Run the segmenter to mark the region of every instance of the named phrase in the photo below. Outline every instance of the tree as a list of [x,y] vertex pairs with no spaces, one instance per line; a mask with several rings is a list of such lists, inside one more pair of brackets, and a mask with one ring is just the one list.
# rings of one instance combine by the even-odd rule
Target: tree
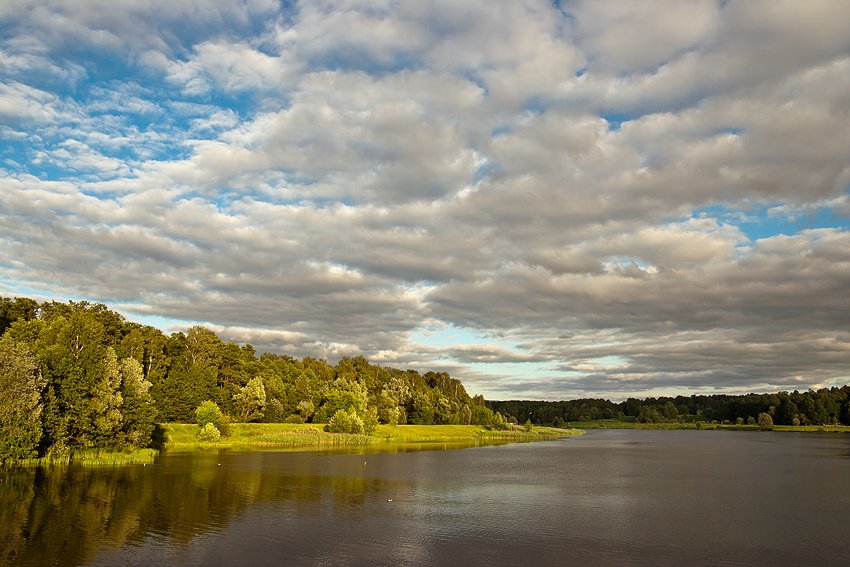
[[210,400],[206,400],[199,405],[195,410],[196,420],[197,424],[202,428],[208,423],[212,423],[216,428],[220,430],[224,419],[224,415],[216,403]]
[[762,429],[773,429],[774,425],[773,419],[771,417],[769,413],[759,413],[757,421],[758,426]]
[[141,364],[136,359],[128,357],[119,362],[119,371],[121,375],[121,392],[124,400],[123,409],[123,433],[128,444],[135,447],[144,447],[149,446],[157,415],[157,411],[150,393],[151,383],[144,378]]
[[313,416],[315,409],[313,402],[310,400],[301,400],[297,405],[296,409],[298,413],[304,422],[306,422]]
[[255,377],[248,382],[246,386],[242,387],[234,397],[236,408],[243,422],[258,421],[262,419],[266,405],[266,394],[264,385],[261,377]]
[[123,419],[122,411],[123,399],[120,388],[121,384],[121,377],[117,357],[113,348],[108,346],[101,367],[101,374],[95,385],[91,396],[90,407],[93,429],[89,437],[91,445],[97,447],[111,446],[119,444],[119,436]]
[[26,321],[35,319],[38,311],[38,303],[30,298],[0,298],[0,334],[1,336],[10,325],[18,320],[22,320]]
[[359,417],[354,409],[347,410],[345,409],[338,409],[328,421],[325,430],[329,432],[336,433],[361,434],[365,433],[365,426],[363,420]]
[[46,383],[39,370],[36,359],[25,346],[18,343],[8,336],[4,336],[0,341],[0,461],[35,457],[42,434],[42,408],[41,395]]
[[666,421],[677,421],[678,417],[678,411],[675,405],[670,401],[665,403],[663,410],[663,416]]

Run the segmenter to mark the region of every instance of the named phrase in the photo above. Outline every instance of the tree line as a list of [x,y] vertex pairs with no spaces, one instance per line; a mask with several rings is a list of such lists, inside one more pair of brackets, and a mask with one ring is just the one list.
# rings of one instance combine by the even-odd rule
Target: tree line
[[471,398],[460,381],[443,372],[425,372],[387,368],[371,364],[364,357],[342,358],[335,366],[322,359],[265,353],[258,356],[253,347],[221,340],[213,331],[200,325],[168,336],[156,328],[132,322],[103,305],[86,302],[37,302],[28,298],[0,298],[0,460],[69,454],[80,448],[126,448],[150,446],[157,422],[196,422],[214,405],[226,421],[260,422],[329,423],[332,431],[365,431],[377,424],[477,424],[499,428],[507,427],[505,417],[487,407],[482,396]]
[[722,394],[648,398],[642,399],[630,398],[618,404],[605,399],[583,399],[567,401],[488,401],[488,405],[492,410],[520,421],[530,420],[535,424],[560,426],[567,422],[589,421],[600,419],[626,419],[644,423],[660,423],[677,421],[757,424],[761,414],[768,416],[772,424],[785,425],[850,425],[850,386],[826,388],[817,390],[785,392],[765,394],[728,395]]

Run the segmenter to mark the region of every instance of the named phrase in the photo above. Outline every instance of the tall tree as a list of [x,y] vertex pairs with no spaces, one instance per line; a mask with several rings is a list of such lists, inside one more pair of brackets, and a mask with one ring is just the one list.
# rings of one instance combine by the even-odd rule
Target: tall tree
[[0,460],[28,458],[35,456],[42,434],[42,392],[46,385],[46,381],[40,373],[36,359],[25,346],[16,342],[10,336],[4,336],[0,341]]
[[130,445],[136,447],[145,447],[150,444],[157,417],[157,411],[150,393],[151,383],[144,378],[142,366],[136,359],[128,357],[120,361],[119,368],[121,379],[121,393],[123,397],[123,432],[126,442]]
[[236,407],[243,422],[247,422],[258,421],[262,419],[266,405],[266,394],[262,378],[260,377],[255,377],[248,382],[234,397]]
[[121,377],[117,357],[113,348],[107,347],[102,363],[100,375],[96,380],[91,396],[90,407],[92,413],[91,420],[93,427],[91,438],[93,446],[101,447],[120,445],[122,440],[121,436],[123,397],[121,391]]

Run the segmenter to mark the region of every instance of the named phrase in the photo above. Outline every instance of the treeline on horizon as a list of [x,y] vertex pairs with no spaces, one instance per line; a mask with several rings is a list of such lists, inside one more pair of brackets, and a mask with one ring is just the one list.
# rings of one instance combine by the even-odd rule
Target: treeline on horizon
[[850,425],[850,385],[815,390],[762,394],[728,395],[724,394],[663,397],[640,399],[631,398],[619,403],[603,399],[583,399],[567,401],[487,401],[488,408],[523,423],[529,419],[533,424],[561,426],[568,422],[584,422],[602,419],[615,419],[649,423],[693,422],[755,424],[761,414],[769,415],[774,425]]
[[223,341],[212,331],[200,325],[167,336],[159,329],[132,322],[103,305],[86,302],[39,302],[21,298],[0,298],[0,461],[69,455],[77,449],[149,447],[157,422],[197,422],[199,408],[215,403],[228,420],[243,422],[337,423],[345,425],[335,431],[366,432],[377,424],[476,424],[500,429],[507,427],[505,417],[488,409],[482,396],[470,397],[461,382],[444,372],[420,372],[387,368],[371,364],[364,357],[342,358],[335,366],[322,359],[265,353],[259,357],[252,346]]

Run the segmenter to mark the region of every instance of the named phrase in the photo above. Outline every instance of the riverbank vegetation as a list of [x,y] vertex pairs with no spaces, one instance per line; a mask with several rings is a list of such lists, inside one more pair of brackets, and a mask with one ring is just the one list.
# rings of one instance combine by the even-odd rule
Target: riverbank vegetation
[[569,422],[568,426],[582,430],[599,429],[630,429],[653,430],[718,430],[741,431],[757,431],[804,432],[839,433],[850,433],[850,426],[840,425],[786,425],[752,424],[697,422],[688,422],[682,421],[646,423],[634,421],[621,421],[617,419],[601,419],[599,420],[579,421]]
[[231,425],[230,435],[207,441],[198,438],[200,426],[196,424],[170,423],[163,425],[165,446],[169,450],[204,448],[257,449],[282,448],[330,448],[346,446],[379,446],[386,444],[449,443],[463,442],[528,441],[551,439],[579,434],[581,430],[545,427],[532,427],[512,426],[505,429],[498,429],[477,425],[378,425],[371,434],[343,434],[326,432],[324,424],[295,424],[235,423]]
[[800,427],[799,432],[829,426],[850,426],[850,385],[816,390],[740,395],[698,395],[639,399],[631,398],[619,403],[603,399],[585,399],[553,402],[543,401],[499,401],[487,402],[490,409],[523,422],[529,419],[533,424],[561,426],[565,423],[589,422],[599,420],[613,420],[625,424],[632,422],[643,424],[672,424],[670,428],[679,428],[677,424],[688,424],[695,429],[696,424],[728,426],[775,426]]
[[478,425],[494,430],[510,430],[507,417],[486,407],[483,397],[471,397],[460,382],[444,372],[420,372],[380,367],[361,357],[345,358],[333,365],[322,359],[267,353],[258,355],[250,344],[242,345],[221,340],[213,331],[201,326],[167,336],[158,329],[129,321],[103,305],[84,302],[37,302],[29,298],[0,299],[0,462],[40,459],[58,463],[92,450],[110,450],[119,454],[153,446],[155,425],[161,422],[198,423],[198,409],[219,411],[222,416],[202,433],[210,440],[227,436],[226,427],[235,422],[261,423],[326,424],[331,432],[368,435],[379,425]]

